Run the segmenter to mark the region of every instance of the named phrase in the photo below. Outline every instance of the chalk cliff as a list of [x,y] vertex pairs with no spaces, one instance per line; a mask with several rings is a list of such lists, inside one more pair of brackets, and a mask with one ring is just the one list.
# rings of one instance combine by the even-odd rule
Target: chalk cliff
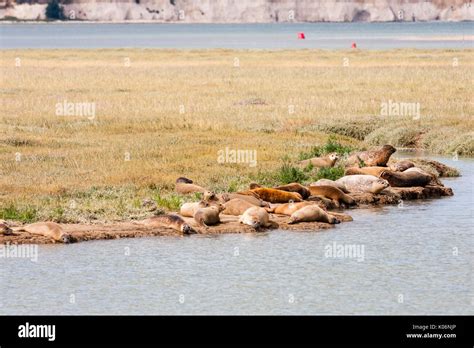
[[[334,22],[353,21],[364,21],[368,22],[379,21],[457,21],[474,19],[474,4],[469,0],[98,0],[64,0],[64,14],[70,19],[98,21],[145,21],[168,22],[201,23],[260,23],[283,22],[315,22],[330,21]],[[44,19],[47,0],[11,0],[2,0],[0,4],[0,18],[6,19],[13,18],[24,20]],[[11,6],[6,6],[7,2],[12,2]]]

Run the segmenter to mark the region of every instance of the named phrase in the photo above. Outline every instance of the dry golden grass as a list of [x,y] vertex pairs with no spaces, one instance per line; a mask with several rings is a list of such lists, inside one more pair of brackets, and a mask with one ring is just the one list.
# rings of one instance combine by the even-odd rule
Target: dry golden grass
[[[175,178],[184,175],[207,187],[218,190],[238,189],[247,185],[248,181],[275,170],[285,156],[295,160],[299,153],[325,141],[330,131],[353,137],[340,136],[341,142],[361,147],[389,142],[399,146],[421,146],[438,153],[474,154],[472,87],[473,50],[324,51],[308,50],[274,52],[217,50],[189,51],[138,49],[107,50],[3,50],[0,57],[1,87],[0,152],[0,208],[31,209],[32,218],[78,219],[117,219],[144,214],[139,204],[143,197],[171,192]],[[398,116],[380,117],[380,103],[389,100],[400,102],[420,102],[421,120]],[[218,164],[216,152],[224,148],[256,150],[258,165],[254,168],[244,164]],[[56,116],[56,103],[71,102],[96,103],[96,118],[92,121],[83,116]],[[78,204],[72,210],[68,208],[72,200]],[[15,67],[16,58],[20,59],[21,66]],[[350,66],[342,66],[346,58]],[[20,153],[20,161],[16,161],[16,153]],[[453,68],[453,58],[459,65]]]

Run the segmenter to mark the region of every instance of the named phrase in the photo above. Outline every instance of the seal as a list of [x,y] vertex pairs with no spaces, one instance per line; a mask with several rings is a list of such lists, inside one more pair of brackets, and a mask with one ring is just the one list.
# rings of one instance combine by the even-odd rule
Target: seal
[[304,186],[298,183],[290,183],[290,184],[274,187],[275,189],[290,192],[294,192],[299,193],[302,197],[303,199],[307,199],[311,194],[310,190]]
[[200,208],[208,207],[210,204],[209,202],[202,200],[198,202],[184,203],[180,208],[180,215],[186,217],[193,217],[196,210]]
[[341,222],[334,216],[330,215],[322,209],[316,205],[309,205],[311,206],[306,206],[294,212],[290,217],[287,224],[292,224],[300,222],[324,222],[332,224],[337,224]]
[[[304,186],[298,183],[290,183],[290,184],[278,186],[273,188],[275,189],[290,192],[295,192],[299,193],[302,197],[304,199],[306,199],[311,195],[309,190]],[[250,189],[252,190],[258,188],[262,188],[262,186],[256,183],[251,183],[250,185]]]
[[274,203],[286,203],[290,201],[299,202],[303,200],[300,194],[296,192],[289,192],[281,190],[270,188],[256,188],[248,191],[240,192],[238,193],[243,194],[251,194],[249,195],[255,194],[261,199],[267,202]]
[[385,170],[387,170],[387,167],[374,166],[370,166],[368,167],[360,167],[362,168],[356,167],[351,167],[346,169],[345,171],[345,175],[359,175],[357,174],[366,175],[372,175],[376,177],[379,177],[381,173]]
[[61,242],[66,244],[72,242],[71,236],[63,231],[62,227],[58,224],[53,222],[38,222],[19,227],[15,227],[11,228],[12,231],[17,232],[26,232],[31,234],[40,235],[51,238],[55,241]]
[[315,202],[298,202],[294,203],[289,203],[279,204],[271,208],[270,212],[276,214],[291,216],[294,212],[306,206],[308,206],[318,204]]
[[332,180],[326,179],[321,179],[316,182],[309,184],[309,186],[332,186],[336,187],[345,193],[349,193],[348,192],[343,185],[336,182]]
[[248,209],[255,206],[256,205],[252,204],[245,200],[237,198],[235,198],[230,200],[225,203],[224,204],[225,209],[221,213],[227,215],[232,215],[237,216],[241,215]]
[[219,196],[219,201],[224,203],[233,199],[239,199],[244,200],[256,206],[266,207],[270,207],[269,203],[264,201],[259,198],[258,198],[253,195],[248,195],[236,193],[224,193]]
[[352,193],[362,193],[369,192],[367,193],[377,194],[389,186],[389,182],[381,178],[377,178],[371,175],[348,175],[336,180],[336,182],[345,186],[346,190]]
[[177,231],[181,232],[186,235],[193,234],[197,233],[192,227],[183,220],[183,218],[178,215],[174,214],[163,214],[165,215],[154,216],[144,220],[139,223],[149,226],[156,227],[163,227],[173,229]]
[[389,182],[390,186],[395,187],[412,187],[416,186],[423,187],[429,184],[432,179],[432,175],[422,173],[418,171],[413,171],[407,170],[403,172],[396,172],[387,170],[381,173],[381,177]]
[[305,167],[311,164],[313,167],[320,168],[324,168],[333,167],[338,159],[339,159],[339,157],[337,153],[332,153],[322,157],[316,157],[304,160],[298,162],[301,166],[305,166]]
[[346,162],[346,166],[349,165],[358,165],[359,167],[362,162],[366,166],[380,166],[385,167],[390,157],[397,150],[393,146],[389,145],[383,145],[380,149],[360,152],[356,152],[349,157]]
[[194,219],[200,226],[204,226],[206,227],[210,225],[215,225],[220,223],[219,215],[225,208],[223,204],[219,203],[219,204],[197,209],[194,214]]
[[417,172],[431,177],[431,179],[428,185],[440,186],[444,186],[437,176],[428,172],[425,171],[417,167],[412,167],[407,169],[403,172],[409,173],[410,172]]
[[272,225],[270,221],[268,212],[264,208],[260,207],[255,207],[255,206],[247,209],[242,215],[239,220],[240,223],[248,225],[256,229],[263,227],[269,227]]
[[208,191],[202,187],[198,185],[194,185],[192,180],[184,177],[180,177],[176,180],[175,187],[175,191],[180,194],[188,194],[197,192],[204,193]]
[[5,220],[0,220],[0,235],[13,235],[13,231]]
[[350,206],[356,204],[356,201],[351,197],[336,187],[332,186],[324,186],[309,186],[308,188],[310,191],[312,196],[322,196],[331,199],[338,207],[342,204]]
[[414,163],[407,160],[403,160],[395,163],[390,166],[390,170],[395,171],[402,172],[410,168],[415,167]]

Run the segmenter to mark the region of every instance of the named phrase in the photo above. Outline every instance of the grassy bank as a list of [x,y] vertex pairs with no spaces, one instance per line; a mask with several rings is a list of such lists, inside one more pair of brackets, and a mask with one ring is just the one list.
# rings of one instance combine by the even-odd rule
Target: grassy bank
[[[432,51],[398,50],[382,52],[344,51],[333,52],[308,50],[269,52],[219,50],[203,51],[138,50],[10,50],[0,52],[1,85],[0,154],[0,217],[29,221],[48,218],[61,221],[110,220],[142,217],[150,213],[141,201],[148,197],[164,210],[173,209],[188,198],[175,196],[172,191],[175,178],[184,175],[207,187],[218,191],[242,189],[252,180],[270,184],[292,179],[311,180],[315,178],[312,171],[295,172],[293,162],[313,151],[315,146],[325,144],[330,134],[340,143],[353,149],[388,143],[398,146],[421,147],[436,153],[473,156],[474,152],[473,131],[473,105],[469,86],[472,82],[473,50],[455,51]],[[246,163],[218,163],[218,151],[227,149],[256,151],[256,167]],[[397,103],[420,103],[420,117],[381,114],[381,104],[390,101]],[[95,103],[95,116],[86,115],[60,116],[56,108],[65,101],[71,103]]]

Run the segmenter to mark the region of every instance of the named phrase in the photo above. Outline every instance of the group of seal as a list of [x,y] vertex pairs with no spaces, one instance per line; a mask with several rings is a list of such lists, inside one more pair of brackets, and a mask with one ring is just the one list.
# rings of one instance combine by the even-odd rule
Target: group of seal
[[[332,202],[336,207],[357,205],[356,200],[349,194],[356,193],[364,193],[379,194],[389,187],[405,187],[433,185],[442,185],[435,176],[417,167],[411,162],[406,160],[398,161],[387,166],[390,157],[396,150],[392,145],[385,145],[378,149],[354,153],[347,158],[344,176],[336,180],[321,179],[306,186],[295,182],[273,187],[263,187],[257,183],[251,183],[248,190],[232,193],[217,194],[198,185],[194,184],[193,180],[183,177],[177,178],[175,189],[179,194],[185,195],[195,193],[203,194],[199,202],[186,202],[180,208],[180,215],[171,213],[151,217],[137,223],[148,226],[169,228],[180,232],[185,235],[198,233],[183,217],[192,218],[197,226],[205,228],[221,223],[220,214],[239,216],[239,222],[257,229],[272,226],[269,213],[289,216],[288,224],[303,222],[323,222],[335,225],[341,221],[325,210],[324,204],[321,206],[315,201],[319,200],[324,203]],[[73,241],[72,236],[64,231],[60,224],[53,222],[38,222],[18,227],[12,226],[4,220],[0,220],[0,234],[5,236],[26,233],[48,237],[57,242],[68,243]],[[326,156],[308,159],[299,163],[303,165],[312,165],[317,168],[332,167],[340,157],[334,153]]]

